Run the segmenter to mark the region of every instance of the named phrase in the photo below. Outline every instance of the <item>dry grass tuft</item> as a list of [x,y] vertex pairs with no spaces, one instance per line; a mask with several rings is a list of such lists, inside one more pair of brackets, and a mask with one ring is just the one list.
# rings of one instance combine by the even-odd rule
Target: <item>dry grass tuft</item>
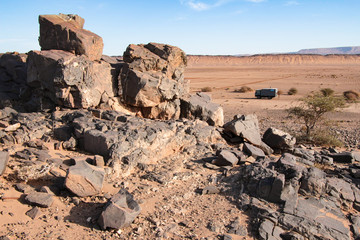
[[247,86],[243,86],[239,89],[235,89],[234,92],[243,93],[255,91],[253,89]]
[[288,92],[288,95],[296,95],[298,92],[299,91],[295,88],[290,88]]
[[201,88],[201,92],[212,92],[212,88],[210,87],[203,87],[205,88]]
[[343,95],[347,101],[358,101],[360,98],[360,94],[357,92],[353,90],[349,90],[344,92],[343,91]]

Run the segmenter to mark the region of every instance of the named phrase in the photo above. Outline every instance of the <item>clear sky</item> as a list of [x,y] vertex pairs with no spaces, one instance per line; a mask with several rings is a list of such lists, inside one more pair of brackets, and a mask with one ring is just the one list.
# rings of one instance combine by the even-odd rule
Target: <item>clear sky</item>
[[188,54],[228,55],[237,54],[249,54],[283,52],[289,52],[307,48],[354,46],[360,46],[360,0],[0,0],[0,52],[14,51],[25,52],[32,50],[39,50],[38,39],[39,32],[38,15],[45,14],[71,13],[77,14],[85,19],[85,28],[101,36],[104,41],[104,54],[111,55],[122,55],[128,45],[132,43],[138,44],[152,42],[166,43],[180,47]]

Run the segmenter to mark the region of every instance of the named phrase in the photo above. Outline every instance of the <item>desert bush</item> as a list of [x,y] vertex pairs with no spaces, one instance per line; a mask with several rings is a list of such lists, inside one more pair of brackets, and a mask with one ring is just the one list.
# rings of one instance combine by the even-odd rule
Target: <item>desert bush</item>
[[319,91],[325,96],[330,96],[334,95],[334,90],[330,88],[324,88]]
[[357,92],[353,90],[351,90],[343,92],[343,95],[347,101],[355,101],[359,100],[360,96],[360,94]]
[[343,147],[344,145],[337,137],[328,131],[324,130],[320,130],[322,131],[317,131],[313,133],[312,139],[311,139],[313,144],[320,146],[335,147]]
[[279,95],[283,95],[284,93],[284,91],[280,90],[278,90],[277,94]]
[[243,86],[239,89],[235,89],[234,92],[244,93],[249,92],[255,91],[253,89],[247,86]]
[[294,95],[298,93],[298,90],[295,88],[290,88],[288,92],[288,95]]
[[303,122],[306,129],[305,136],[306,138],[310,139],[313,131],[317,123],[321,121],[325,113],[334,111],[337,108],[341,108],[345,106],[344,99],[340,97],[330,96],[325,96],[320,92],[316,92],[300,99],[301,102],[299,106],[290,108],[287,111],[290,116],[294,116],[298,119]]
[[201,92],[212,92],[212,88],[210,87],[203,87],[202,89],[201,87]]

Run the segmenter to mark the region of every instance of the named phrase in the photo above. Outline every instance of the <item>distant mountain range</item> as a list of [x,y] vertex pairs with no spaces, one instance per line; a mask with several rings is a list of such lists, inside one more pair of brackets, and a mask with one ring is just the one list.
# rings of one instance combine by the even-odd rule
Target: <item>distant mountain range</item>
[[[268,54],[272,55],[283,54],[312,54],[321,55],[340,54],[346,54],[351,55],[360,54],[360,46],[352,46],[348,47],[344,47],[324,48],[320,48],[306,49],[302,49],[296,52],[278,53],[272,53],[254,54],[257,55],[264,55]],[[238,54],[234,56],[250,56],[253,54]]]
[[294,53],[296,54],[317,54],[321,55],[336,54],[360,54],[360,46],[354,46],[350,47],[343,47],[327,48],[323,48],[305,49],[300,50],[297,52]]

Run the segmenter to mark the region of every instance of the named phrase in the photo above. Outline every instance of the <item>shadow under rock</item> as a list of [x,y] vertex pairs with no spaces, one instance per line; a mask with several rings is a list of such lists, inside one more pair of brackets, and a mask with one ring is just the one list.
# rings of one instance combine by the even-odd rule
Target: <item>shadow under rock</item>
[[75,206],[70,210],[70,214],[63,219],[68,221],[71,223],[77,224],[83,226],[83,227],[100,229],[99,224],[98,226],[97,221],[106,203],[80,202],[79,204]]

